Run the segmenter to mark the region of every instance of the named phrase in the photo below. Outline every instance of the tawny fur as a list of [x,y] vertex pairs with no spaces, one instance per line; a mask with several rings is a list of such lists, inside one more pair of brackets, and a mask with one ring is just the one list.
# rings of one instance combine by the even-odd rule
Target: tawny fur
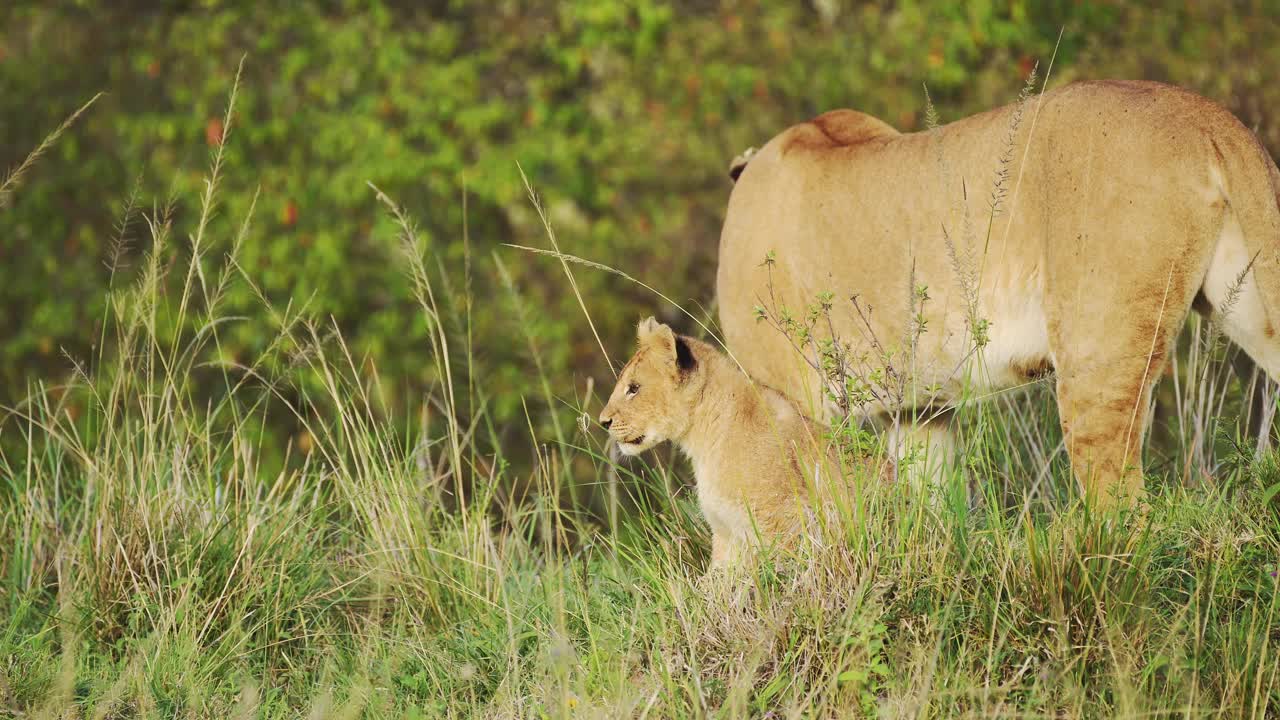
[[[1151,393],[1193,302],[1220,317],[1227,334],[1275,379],[1280,379],[1280,219],[1277,167],[1250,132],[1225,109],[1190,92],[1151,82],[1081,82],[925,132],[902,135],[876,118],[844,109],[783,131],[750,159],[733,190],[720,242],[717,296],[726,343],[752,377],[825,413],[823,380],[775,329],[757,321],[753,307],[774,304],[801,313],[822,291],[834,292],[833,328],[857,358],[896,353],[897,373],[908,378],[906,401],[872,402],[857,410],[880,417],[922,397],[939,408],[959,400],[966,388],[977,398],[1022,385],[1053,370],[1066,448],[1088,499],[1105,504],[1135,501],[1142,493],[1141,444]],[[989,321],[990,342],[975,352],[969,329],[971,316]],[[927,322],[909,362],[905,362],[915,312]],[[913,308],[913,285],[927,287],[931,300]],[[976,313],[966,301],[965,274],[973,278]],[[847,301],[854,295],[871,314],[864,322]],[[1243,277],[1233,303],[1230,289]]]
[[691,460],[695,473],[698,503],[712,530],[712,568],[720,568],[740,560],[758,541],[791,544],[802,535],[804,520],[844,482],[835,453],[821,431],[781,394],[751,381],[736,364],[707,343],[674,334],[671,328],[649,317],[638,325],[638,350],[620,374],[617,384],[600,418],[626,455],[635,455],[667,440],[676,444]]

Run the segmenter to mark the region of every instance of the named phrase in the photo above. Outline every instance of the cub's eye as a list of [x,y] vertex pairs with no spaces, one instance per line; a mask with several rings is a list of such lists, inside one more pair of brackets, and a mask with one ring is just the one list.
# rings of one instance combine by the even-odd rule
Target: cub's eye
[[638,393],[640,388],[639,384],[635,383],[630,383],[627,387],[626,392],[628,396],[633,396]]

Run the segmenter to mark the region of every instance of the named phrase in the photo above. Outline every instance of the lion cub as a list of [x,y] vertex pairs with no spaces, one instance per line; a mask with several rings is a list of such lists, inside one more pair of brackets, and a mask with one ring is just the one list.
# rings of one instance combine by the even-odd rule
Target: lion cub
[[670,439],[690,458],[694,469],[699,505],[712,529],[712,570],[734,563],[759,539],[786,542],[799,537],[813,497],[821,498],[832,485],[842,482],[835,457],[820,430],[780,393],[753,382],[726,356],[707,343],[679,335],[650,316],[638,325],[638,350],[619,375],[618,382],[599,419],[626,455],[634,455]]

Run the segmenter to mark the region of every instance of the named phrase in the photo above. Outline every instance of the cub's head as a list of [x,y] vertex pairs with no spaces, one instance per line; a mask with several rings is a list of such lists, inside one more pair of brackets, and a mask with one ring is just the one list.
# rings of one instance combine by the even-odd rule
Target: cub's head
[[638,329],[638,350],[621,372],[614,390],[599,418],[600,422],[618,442],[619,447],[624,454],[635,455],[664,441],[681,437],[688,428],[693,399],[689,381],[697,371],[698,363],[689,341],[673,333],[670,327],[650,317],[640,322]]

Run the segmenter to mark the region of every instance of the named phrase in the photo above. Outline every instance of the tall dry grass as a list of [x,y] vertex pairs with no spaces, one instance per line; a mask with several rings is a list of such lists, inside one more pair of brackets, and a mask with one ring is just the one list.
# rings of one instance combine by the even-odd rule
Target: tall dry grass
[[[606,387],[575,388],[540,370],[540,338],[525,335],[532,369],[526,388],[488,388],[470,368],[479,342],[465,330],[481,303],[444,303],[444,285],[468,287],[479,257],[456,269],[437,261],[397,202],[378,191],[372,212],[386,212],[433,343],[425,357],[441,384],[422,402],[418,431],[397,432],[378,376],[307,303],[274,304],[261,292],[261,317],[229,318],[219,308],[228,283],[254,283],[237,258],[252,229],[253,209],[220,238],[210,223],[223,182],[222,148],[233,139],[234,86],[197,218],[182,228],[167,201],[125,208],[121,234],[144,225],[146,254],[136,280],[112,290],[99,356],[76,363],[66,383],[34,385],[28,402],[5,410],[0,468],[0,713],[15,717],[649,717],[1270,716],[1280,711],[1277,460],[1254,450],[1230,421],[1242,393],[1225,354],[1194,320],[1153,432],[1151,506],[1144,522],[1128,526],[1101,523],[1074,505],[1051,398],[1043,387],[961,407],[965,461],[953,469],[955,483],[979,482],[985,503],[867,483],[796,557],[767,553],[733,583],[706,579],[707,534],[678,464],[659,454],[645,463],[615,464],[591,423]],[[521,393],[531,415],[552,412],[552,437],[525,432],[536,465],[525,473],[486,453],[487,403],[498,392]],[[271,322],[277,341],[251,362],[233,362],[218,350],[229,323]],[[262,417],[286,412],[302,430],[279,471],[264,469]],[[496,254],[491,259],[515,314],[532,312]],[[577,264],[553,242],[570,290]]]

